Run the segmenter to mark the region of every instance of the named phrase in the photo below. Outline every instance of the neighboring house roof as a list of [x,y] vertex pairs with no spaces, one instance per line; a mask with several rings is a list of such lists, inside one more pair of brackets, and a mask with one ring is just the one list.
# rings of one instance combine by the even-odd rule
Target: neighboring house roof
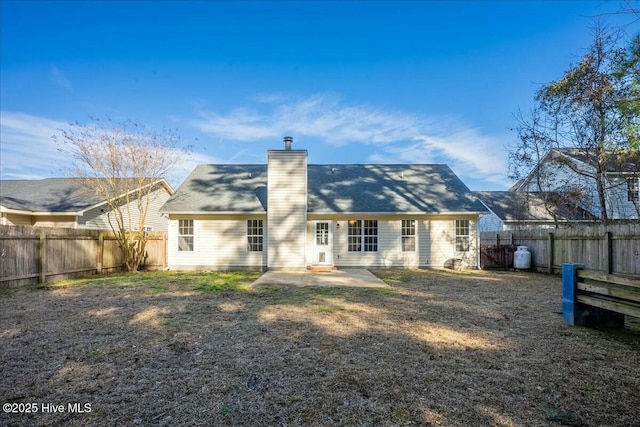
[[[354,213],[359,212],[392,213],[405,213],[486,212],[486,208],[478,199],[446,165],[393,165],[346,164],[342,165],[308,165],[308,203],[307,212],[312,213]],[[161,209],[162,212],[173,213],[258,213],[267,211],[267,165],[198,165]]]
[[[607,158],[607,162],[605,165],[605,171],[609,173],[631,173],[640,171],[640,153],[636,151],[624,150],[615,151],[613,150],[606,150]],[[595,166],[595,156],[596,154],[594,149],[568,148],[560,148],[554,150],[564,155],[572,158],[592,167]]]
[[[102,198],[94,192],[86,189],[75,178],[48,178],[39,180],[0,180],[0,204],[3,208],[17,211],[32,212],[67,213],[79,213],[104,202]],[[155,182],[166,187],[169,193],[173,193],[171,187],[163,179]],[[122,179],[123,189],[123,195],[126,190],[127,179]]]
[[547,193],[546,196],[550,199],[547,201],[548,209],[545,205],[545,193],[533,192],[491,191],[479,191],[474,193],[486,206],[502,220],[506,222],[526,221],[530,222],[537,221],[554,221],[554,213],[559,221],[577,221],[592,220],[593,216],[583,209],[578,207],[570,207],[562,204],[557,201],[557,197],[552,194]]

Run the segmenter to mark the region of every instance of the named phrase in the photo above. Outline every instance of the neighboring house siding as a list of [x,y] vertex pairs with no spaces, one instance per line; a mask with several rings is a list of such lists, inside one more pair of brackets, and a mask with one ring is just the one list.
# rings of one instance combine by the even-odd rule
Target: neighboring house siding
[[57,215],[35,215],[19,214],[7,213],[3,215],[3,221],[2,225],[30,226],[45,227],[76,228],[75,216]]
[[3,225],[24,225],[29,226],[33,225],[33,219],[31,215],[27,215],[13,214],[8,213],[3,215],[4,221]]
[[76,217],[74,216],[54,216],[45,215],[41,216],[37,216],[33,217],[33,221],[32,225],[38,227],[48,227],[71,228],[77,228]]
[[[213,270],[240,269],[262,269],[266,267],[267,259],[267,243],[268,232],[265,227],[263,252],[250,252],[247,247],[247,219],[263,219],[266,225],[266,215],[182,215],[174,214],[170,216],[168,231],[168,264],[170,269],[177,270],[209,269]],[[194,251],[178,251],[178,219],[193,219],[194,231]]]
[[607,193],[607,199],[610,216],[616,219],[635,219],[639,217],[638,205],[628,200],[627,176],[610,176],[608,180],[609,187]]
[[[145,224],[147,226],[152,226],[154,231],[167,231],[168,221],[158,211],[170,196],[164,187],[160,187],[155,190],[148,196],[150,199]],[[109,222],[108,213],[109,209],[106,203],[85,212],[79,219],[79,225],[82,228],[99,229],[111,229]],[[132,218],[132,225],[134,229],[137,229],[140,217],[139,213],[137,200],[132,200],[130,211]],[[125,220],[125,224],[128,224],[128,214],[126,206],[122,206]],[[117,228],[116,218],[112,218],[113,224]]]
[[268,242],[268,268],[306,268],[306,238],[307,216],[307,152],[298,150],[281,151],[271,150],[268,154],[268,203],[267,229],[270,230]]
[[479,232],[501,231],[505,228],[505,224],[495,213],[491,212],[492,213],[480,217],[479,224]]

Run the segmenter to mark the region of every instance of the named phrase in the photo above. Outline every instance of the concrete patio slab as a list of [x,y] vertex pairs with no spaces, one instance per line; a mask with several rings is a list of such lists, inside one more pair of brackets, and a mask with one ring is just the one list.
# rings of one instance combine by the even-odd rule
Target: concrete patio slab
[[366,287],[373,288],[390,287],[387,284],[367,270],[363,269],[348,269],[344,270],[336,270],[328,272],[296,271],[268,271],[255,281],[251,286],[290,286],[303,287],[307,286],[324,287],[333,287],[337,286],[352,287]]

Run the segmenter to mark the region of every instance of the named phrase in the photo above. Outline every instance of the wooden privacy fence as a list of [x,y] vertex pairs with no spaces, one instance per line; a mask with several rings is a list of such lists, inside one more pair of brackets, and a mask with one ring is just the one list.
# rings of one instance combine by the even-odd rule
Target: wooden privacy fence
[[531,265],[534,270],[547,272],[552,274],[560,272],[564,263],[579,263],[585,265],[585,269],[601,271],[606,273],[640,277],[640,224],[617,224],[605,226],[595,224],[557,229],[545,229],[515,230],[496,232],[486,232],[480,233],[480,245],[494,245],[507,243],[519,246],[527,246],[531,254]]
[[[72,277],[95,274],[99,274],[122,270],[124,264],[119,246],[112,232],[82,229],[42,228],[23,226],[0,226],[0,287],[5,287],[38,283],[45,283]],[[167,266],[167,242],[166,233],[150,233],[146,249],[148,255],[142,269],[157,270]]]

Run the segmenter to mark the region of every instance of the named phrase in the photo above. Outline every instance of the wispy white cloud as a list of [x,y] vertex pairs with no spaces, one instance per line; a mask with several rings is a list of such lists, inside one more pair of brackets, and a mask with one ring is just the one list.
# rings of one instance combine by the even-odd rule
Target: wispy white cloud
[[66,78],[58,67],[54,65],[51,69],[51,77],[54,83],[60,87],[67,90],[72,90],[72,86],[70,81]]
[[318,94],[302,99],[292,100],[281,95],[260,94],[252,100],[263,105],[235,109],[227,113],[203,111],[191,124],[203,132],[223,139],[235,141],[257,141],[276,138],[287,134],[317,139],[334,146],[342,146],[349,143],[367,144],[375,146],[373,154],[369,155],[368,161],[376,162],[421,163],[446,163],[463,176],[504,183],[505,169],[504,140],[499,136],[486,135],[479,129],[467,125],[463,122],[449,117],[425,117],[403,112],[390,112],[370,106],[346,105],[339,96]]
[[[59,135],[61,131],[69,126],[67,123],[18,112],[0,111],[0,166],[0,176],[4,179],[37,179],[60,176],[64,167],[68,166],[69,160],[64,153],[59,150],[61,144],[53,140],[53,135]],[[191,152],[172,168],[165,178],[175,188],[193,170],[196,165],[206,163],[224,163],[221,159],[204,153],[196,152]]]
[[0,111],[0,118],[0,169],[0,175],[5,179],[34,179],[50,177],[58,174],[60,167],[65,161],[64,155],[58,149],[58,145],[51,137],[67,126],[67,123],[52,120],[17,112]]

